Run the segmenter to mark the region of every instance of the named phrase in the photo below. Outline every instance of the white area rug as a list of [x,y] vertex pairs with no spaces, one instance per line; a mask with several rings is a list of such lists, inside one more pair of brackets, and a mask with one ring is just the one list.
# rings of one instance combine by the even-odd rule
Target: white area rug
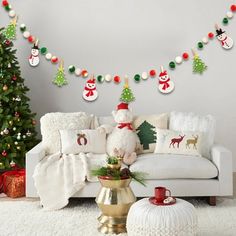
[[[69,206],[61,210],[48,212],[42,210],[38,201],[33,202],[27,201],[0,201],[0,235],[3,236],[69,236],[91,236],[102,235],[97,232],[97,218],[100,213],[93,199],[74,199],[70,202]],[[236,235],[236,199],[219,199],[216,207],[209,206],[203,201],[192,200],[191,202],[195,205],[198,214],[199,228],[198,236],[232,236]]]

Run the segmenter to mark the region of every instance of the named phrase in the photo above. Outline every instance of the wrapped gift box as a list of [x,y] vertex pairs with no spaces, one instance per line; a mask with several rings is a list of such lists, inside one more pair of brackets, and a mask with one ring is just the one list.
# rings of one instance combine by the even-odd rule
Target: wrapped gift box
[[3,177],[1,173],[0,174],[0,193],[4,192],[3,191]]
[[21,197],[25,196],[25,171],[26,170],[23,169],[19,170],[9,171],[3,174],[3,192],[9,197],[14,198]]

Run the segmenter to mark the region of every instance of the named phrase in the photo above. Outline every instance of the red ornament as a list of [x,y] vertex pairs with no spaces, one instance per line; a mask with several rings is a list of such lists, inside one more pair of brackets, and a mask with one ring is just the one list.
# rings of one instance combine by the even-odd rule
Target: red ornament
[[55,56],[54,55],[51,59],[52,64],[53,63],[57,63],[58,62],[58,58]]
[[230,9],[231,9],[232,12],[236,11],[236,5],[231,5]]
[[6,41],[5,39],[5,43],[7,46],[11,45],[11,41],[7,39]]
[[86,70],[82,70],[81,74],[83,78],[86,78],[88,75],[88,71]]
[[17,79],[16,75],[15,77],[14,75],[12,78],[13,81],[16,81]]
[[151,69],[149,73],[151,77],[155,77],[156,76],[156,72],[154,69],[152,71]]
[[184,60],[187,60],[189,58],[189,54],[186,52],[184,52],[182,56]]
[[4,158],[5,157],[9,154],[5,151],[7,150],[3,150],[1,154]]
[[28,40],[31,44],[32,43],[35,41],[35,37],[30,35],[28,38]]
[[116,75],[115,77],[114,75],[114,82],[116,83],[120,83],[121,82],[121,78],[120,77]]
[[32,124],[35,125],[36,125],[37,121],[36,123],[36,120],[32,120]]
[[19,117],[20,115],[20,113],[19,112],[15,112],[15,117]]
[[211,40],[214,36],[214,33],[210,32],[209,34],[208,32],[208,36]]
[[8,1],[4,0],[2,2],[3,7],[4,6],[8,6],[9,5]]

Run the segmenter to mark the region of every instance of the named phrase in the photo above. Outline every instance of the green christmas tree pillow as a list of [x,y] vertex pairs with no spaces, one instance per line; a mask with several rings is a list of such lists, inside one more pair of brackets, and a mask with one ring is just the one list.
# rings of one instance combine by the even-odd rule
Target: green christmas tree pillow
[[133,125],[134,129],[135,129],[140,140],[141,145],[141,149],[138,153],[138,154],[147,153],[153,153],[156,145],[156,129],[158,128],[163,129],[167,129],[168,123],[168,114],[166,113],[162,113],[164,114],[156,115],[137,116],[134,118]]

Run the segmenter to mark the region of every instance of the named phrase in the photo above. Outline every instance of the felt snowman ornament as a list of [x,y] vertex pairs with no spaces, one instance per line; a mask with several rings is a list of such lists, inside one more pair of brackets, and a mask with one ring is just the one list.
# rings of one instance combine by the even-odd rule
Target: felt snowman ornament
[[98,91],[97,93],[96,86],[95,81],[96,81],[94,77],[93,77],[88,80],[87,80],[83,93],[83,99],[90,102],[96,100],[98,96]]
[[36,67],[39,63],[40,62],[39,57],[39,49],[37,44],[37,40],[36,42],[32,48],[31,50],[31,54],[29,58],[29,63],[32,67]]
[[168,75],[166,69],[164,72],[163,67],[161,67],[161,73],[159,75],[159,87],[158,85],[159,90],[161,93],[166,94],[171,93],[174,89],[175,88],[174,83],[175,82],[171,81]]
[[227,50],[232,48],[234,43],[232,39],[233,38],[228,37],[226,33],[221,28],[220,29],[218,25],[216,25],[216,35],[217,39],[221,42],[221,46],[225,49]]

